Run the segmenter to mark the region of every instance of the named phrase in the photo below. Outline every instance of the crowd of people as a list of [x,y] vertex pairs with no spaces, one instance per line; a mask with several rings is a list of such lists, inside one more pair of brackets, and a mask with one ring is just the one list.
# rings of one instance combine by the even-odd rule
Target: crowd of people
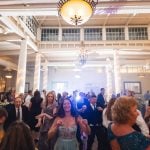
[[[41,94],[37,89],[32,96],[32,91],[29,90],[28,94],[21,94],[15,97],[15,92],[10,92],[4,95],[2,102],[8,102],[0,107],[0,150],[75,150],[91,150],[96,137],[97,141],[97,146],[94,150],[150,150],[150,136],[149,132],[150,126],[150,107],[148,104],[143,115],[139,107],[138,101],[133,91],[129,91],[124,95],[112,96],[107,103],[105,99],[105,89],[101,88],[100,92],[97,96],[93,91],[86,94],[82,92],[74,91],[71,96],[66,92],[56,94],[55,91],[46,92],[44,89]],[[149,102],[148,94],[144,97],[148,98],[145,100]]]

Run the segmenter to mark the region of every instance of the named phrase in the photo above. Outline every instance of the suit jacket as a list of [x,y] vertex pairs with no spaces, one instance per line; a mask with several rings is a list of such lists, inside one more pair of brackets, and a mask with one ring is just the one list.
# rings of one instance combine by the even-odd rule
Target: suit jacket
[[102,112],[98,111],[98,109],[96,108],[93,110],[92,106],[89,104],[87,107],[86,112],[85,110],[86,117],[85,117],[88,121],[89,126],[90,124],[95,125],[102,125]]
[[105,101],[103,96],[100,92],[100,94],[98,94],[97,101],[97,106],[99,106],[103,108],[105,108]]
[[[9,105],[5,105],[7,106],[5,107],[8,113],[8,119],[7,117],[6,121],[4,125],[4,129],[6,130],[12,122],[16,121],[17,119],[15,105],[13,104],[7,104]],[[22,109],[22,120],[27,124],[28,124],[29,118],[29,112],[27,107],[22,105],[21,107]]]

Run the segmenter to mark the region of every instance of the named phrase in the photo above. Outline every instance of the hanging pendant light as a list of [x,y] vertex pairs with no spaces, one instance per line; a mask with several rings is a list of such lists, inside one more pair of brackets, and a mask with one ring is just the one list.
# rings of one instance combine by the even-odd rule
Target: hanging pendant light
[[58,12],[61,17],[68,23],[72,25],[77,25],[75,26],[83,24],[89,20],[93,13],[95,9],[97,4],[98,4],[98,0],[96,0],[96,2],[93,0],[60,0],[58,4]]

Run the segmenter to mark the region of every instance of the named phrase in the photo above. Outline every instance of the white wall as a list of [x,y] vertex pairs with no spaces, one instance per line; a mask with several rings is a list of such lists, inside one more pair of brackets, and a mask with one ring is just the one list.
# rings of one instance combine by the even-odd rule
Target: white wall
[[[84,68],[81,72],[75,72],[71,69],[57,69],[50,67],[49,66],[48,85],[48,89],[51,90],[54,88],[52,86],[53,82],[66,82],[68,86],[67,89],[63,89],[71,93],[73,92],[71,91],[77,90],[85,92],[87,92],[93,89],[93,90],[96,94],[98,93],[100,88],[103,87],[104,87],[105,89],[106,85],[105,73],[98,73],[96,69],[91,69],[90,71],[86,71],[88,70]],[[75,75],[80,75],[81,78],[75,78]],[[55,92],[60,92],[58,91],[57,91]]]
[[[54,90],[53,85],[54,82],[64,82],[67,84],[67,88],[62,91],[68,91],[71,95],[72,91],[77,90],[85,92],[92,90],[97,94],[101,90],[99,89],[103,87],[106,88],[106,76],[105,71],[104,69],[102,73],[98,73],[96,69],[92,69],[88,70],[84,68],[81,72],[75,72],[71,69],[63,69],[59,68],[49,67],[48,72],[48,91],[50,90]],[[145,74],[147,75],[143,78],[138,77],[137,74],[121,74],[121,87],[123,91],[124,89],[124,81],[140,81],[141,83],[142,94],[143,94],[148,90],[150,90],[150,74]],[[26,82],[29,82],[30,84],[30,89],[32,89],[33,85],[33,73],[32,73],[26,77]],[[40,90],[42,90],[42,71],[41,74],[41,83]],[[76,76],[77,74],[81,76],[81,78],[79,79],[75,78],[75,74]],[[114,89],[114,80],[113,82],[113,91]],[[55,91],[58,92],[63,92],[61,91]]]

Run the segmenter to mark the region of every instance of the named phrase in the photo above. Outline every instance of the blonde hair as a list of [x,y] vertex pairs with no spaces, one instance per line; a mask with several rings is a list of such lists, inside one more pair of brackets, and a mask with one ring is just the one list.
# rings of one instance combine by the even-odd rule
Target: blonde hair
[[47,108],[48,102],[48,96],[49,94],[53,95],[53,104],[56,99],[56,96],[54,92],[55,91],[51,91],[47,93],[46,97],[46,101],[45,105]]
[[128,122],[131,114],[130,113],[131,109],[133,106],[137,106],[137,103],[134,97],[122,96],[124,97],[119,97],[116,101],[112,108],[112,118],[114,122],[118,123],[123,124]]

